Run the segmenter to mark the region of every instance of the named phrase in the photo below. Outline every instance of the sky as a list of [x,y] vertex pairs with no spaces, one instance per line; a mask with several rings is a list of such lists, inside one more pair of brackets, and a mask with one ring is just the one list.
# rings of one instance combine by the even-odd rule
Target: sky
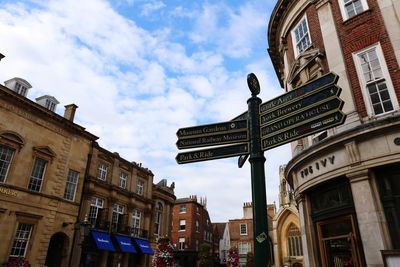
[[[43,95],[52,95],[60,102],[55,112],[64,115],[64,106],[73,103],[78,106],[74,121],[99,138],[98,143],[107,150],[118,153],[122,158],[140,163],[154,173],[154,183],[166,178],[169,185],[175,181],[175,194],[178,199],[194,195],[207,200],[207,208],[212,222],[222,222],[243,217],[243,202],[252,202],[250,165],[248,161],[242,168],[238,168],[237,157],[179,165],[174,160],[178,152],[176,131],[180,128],[228,121],[247,110],[247,101],[251,95],[247,85],[247,75],[252,72],[257,76],[261,87],[260,99],[264,102],[283,93],[268,55],[267,30],[270,15],[276,2],[269,0],[234,0],[204,1],[170,0],[166,1],[150,0],[84,0],[30,1],[0,0],[0,53],[6,56],[0,63],[0,83],[16,76],[25,79],[32,85],[27,97],[32,100]],[[278,203],[279,166],[287,163],[291,156],[289,146],[285,145],[265,152],[265,163],[267,203]]]

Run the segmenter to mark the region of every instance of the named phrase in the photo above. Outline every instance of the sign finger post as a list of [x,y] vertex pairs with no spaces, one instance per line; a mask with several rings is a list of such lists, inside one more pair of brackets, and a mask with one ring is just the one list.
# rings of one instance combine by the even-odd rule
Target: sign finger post
[[231,121],[205,125],[181,128],[177,132],[178,141],[176,143],[177,149],[187,149],[196,148],[194,150],[178,153],[176,157],[177,164],[183,164],[225,158],[239,156],[238,164],[241,168],[248,157],[251,169],[251,179],[253,210],[254,267],[261,267],[270,266],[270,248],[269,244],[265,172],[264,168],[265,162],[264,151],[331,128],[345,123],[346,115],[341,111],[345,102],[339,98],[342,89],[336,85],[339,78],[336,74],[330,73],[264,103],[257,95],[261,92],[257,76],[251,73],[247,77],[248,86],[251,92],[251,98],[247,99],[248,110]]

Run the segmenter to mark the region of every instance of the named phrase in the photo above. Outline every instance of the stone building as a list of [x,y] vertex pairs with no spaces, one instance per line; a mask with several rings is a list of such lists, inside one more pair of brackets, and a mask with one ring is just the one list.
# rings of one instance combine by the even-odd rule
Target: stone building
[[188,198],[180,198],[176,200],[173,209],[173,215],[171,235],[171,241],[175,248],[175,252],[174,255],[176,263],[182,266],[196,266],[197,255],[202,245],[207,244],[210,248],[210,255],[212,254],[213,236],[213,228],[207,209],[207,204],[206,199],[201,198],[198,200],[196,195],[192,195]]
[[0,265],[15,258],[22,257],[34,266],[67,266],[69,254],[73,244],[73,233],[68,227],[69,223],[77,220],[83,185],[87,159],[92,143],[98,138],[73,122],[76,106],[72,104],[66,106],[64,117],[54,113],[58,101],[54,97],[48,96],[40,97],[37,104],[26,97],[31,86],[26,80],[19,78],[14,78],[5,82],[6,87],[0,85],[0,234],[1,238],[0,247]]
[[[339,76],[338,85],[343,89],[340,96],[345,102],[343,110],[348,117],[343,125],[327,130],[292,143],[293,158],[286,166],[286,179],[293,188],[299,211],[305,266],[384,266],[384,262],[393,260],[400,247],[400,134],[400,115],[399,111],[400,83],[399,63],[400,59],[400,2],[396,0],[304,0],[298,1],[278,0],[271,16],[268,27],[269,53],[279,80],[285,91],[289,91],[329,72],[334,72]],[[388,260],[386,254],[392,254]]]
[[280,185],[279,186],[279,208],[273,219],[273,232],[274,250],[275,266],[294,266],[295,264],[299,267],[303,266],[303,251],[301,241],[300,223],[298,211],[293,196],[293,191],[286,181],[284,173],[285,169],[284,165],[279,168]]
[[[175,200],[173,185],[167,187],[167,180],[162,180],[157,184],[153,184],[153,173],[148,169],[135,162],[130,162],[120,157],[118,153],[108,151],[94,142],[90,153],[89,158],[83,193],[83,199],[80,211],[80,218],[75,238],[76,242],[74,254],[71,260],[72,266],[79,266],[79,262],[85,266],[149,266],[157,237],[169,236],[171,223],[172,207]],[[103,246],[97,240],[108,240],[108,245]]]

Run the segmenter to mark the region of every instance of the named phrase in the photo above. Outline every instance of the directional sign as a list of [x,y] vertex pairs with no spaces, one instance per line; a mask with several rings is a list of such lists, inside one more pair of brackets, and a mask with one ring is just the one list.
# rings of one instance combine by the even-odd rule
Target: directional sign
[[262,150],[267,150],[290,142],[315,133],[343,124],[346,118],[346,115],[340,111],[330,114],[293,128],[288,128],[288,129],[277,134],[273,134],[268,137],[262,139]]
[[246,129],[235,132],[228,132],[226,133],[209,135],[196,137],[181,139],[178,140],[176,144],[179,149],[192,148],[208,146],[214,145],[218,145],[238,143],[244,142],[249,140],[248,130]]
[[189,138],[194,137],[201,137],[218,134],[231,133],[239,131],[242,131],[247,128],[247,120],[245,119],[243,120],[238,120],[220,123],[190,127],[184,128],[179,129],[176,133],[179,139]]
[[330,87],[326,87],[321,90],[314,90],[318,93],[314,93],[305,97],[300,97],[290,104],[284,106],[273,110],[260,116],[260,125],[262,126],[268,123],[272,123],[273,121],[282,119],[282,118],[291,115],[289,114],[297,113],[305,109],[303,108],[311,107],[319,102],[327,99],[333,96],[339,96],[341,92],[341,88],[335,85]]
[[209,160],[225,158],[229,157],[238,156],[249,153],[249,143],[242,143],[244,144],[239,144],[214,148],[199,150],[181,153],[176,156],[176,160],[178,164],[182,164],[194,162],[205,161]]
[[260,114],[268,112],[272,109],[288,104],[299,99],[297,98],[303,96],[310,94],[315,90],[321,89],[324,87],[332,85],[337,83],[339,77],[333,73],[329,73],[319,78],[288,92],[288,93],[282,95],[264,103],[260,105]]
[[266,126],[261,127],[261,138],[271,134],[277,134],[282,131],[304,124],[311,120],[314,120],[320,117],[329,113],[335,112],[342,109],[344,102],[340,98],[335,97],[316,103],[316,104],[298,111],[292,115],[265,125]]

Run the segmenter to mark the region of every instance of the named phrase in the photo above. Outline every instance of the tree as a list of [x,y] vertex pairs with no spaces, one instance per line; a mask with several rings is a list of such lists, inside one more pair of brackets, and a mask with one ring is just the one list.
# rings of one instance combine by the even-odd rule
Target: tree
[[198,256],[199,262],[199,266],[202,267],[208,267],[213,265],[213,258],[211,252],[211,247],[209,244],[205,243],[204,243],[202,244],[201,244]]
[[157,238],[156,247],[157,245],[152,261],[152,267],[172,267],[173,265],[173,247],[168,237]]
[[227,263],[227,267],[237,267],[239,264],[239,256],[237,247],[233,247],[229,249],[228,254]]

